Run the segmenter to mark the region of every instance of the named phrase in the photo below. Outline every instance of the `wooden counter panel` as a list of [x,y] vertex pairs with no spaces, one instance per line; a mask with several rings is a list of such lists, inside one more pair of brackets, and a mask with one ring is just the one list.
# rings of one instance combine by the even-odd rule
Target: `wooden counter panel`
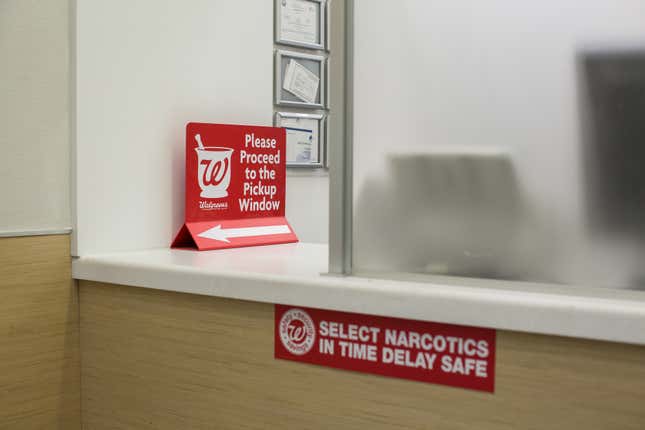
[[0,429],[80,429],[80,375],[78,314],[78,298],[76,286],[71,278],[71,266],[69,236],[65,235],[0,238]]
[[392,428],[415,429],[644,429],[645,423],[645,347],[498,331],[496,394],[491,394],[356,373],[273,359],[273,305],[82,281],[81,286],[81,321],[83,396],[82,404],[84,429],[388,429]]

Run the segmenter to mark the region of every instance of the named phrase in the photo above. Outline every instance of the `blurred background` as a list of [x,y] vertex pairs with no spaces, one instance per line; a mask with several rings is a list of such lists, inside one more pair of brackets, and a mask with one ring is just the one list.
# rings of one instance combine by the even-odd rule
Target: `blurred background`
[[622,288],[645,288],[645,25],[645,2],[634,0],[571,0],[538,2],[437,0],[377,3],[357,0],[355,60],[354,114],[354,265],[357,272],[407,272]]

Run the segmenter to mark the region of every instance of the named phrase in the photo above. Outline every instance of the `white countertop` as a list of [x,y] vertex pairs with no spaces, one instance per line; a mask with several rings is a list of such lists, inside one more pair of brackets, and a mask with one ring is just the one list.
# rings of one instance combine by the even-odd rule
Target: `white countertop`
[[85,256],[73,260],[73,275],[75,279],[95,281],[203,295],[344,311],[553,335],[558,335],[641,344],[645,344],[645,292],[573,287],[556,287],[547,285],[446,277],[408,276],[403,280],[374,279],[365,277],[339,277],[327,275],[328,249],[326,245],[299,243],[293,244],[201,252],[184,250],[161,249]]

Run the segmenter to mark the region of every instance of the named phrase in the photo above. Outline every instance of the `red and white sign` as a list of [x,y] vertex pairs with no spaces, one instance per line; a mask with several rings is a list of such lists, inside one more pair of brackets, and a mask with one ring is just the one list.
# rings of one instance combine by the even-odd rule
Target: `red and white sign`
[[275,305],[275,341],[274,350],[275,358],[296,361],[361,372],[489,392],[494,392],[496,331],[491,329],[323,310],[279,305]]
[[286,137],[284,128],[197,123],[189,123],[186,128],[185,222],[172,244],[173,248],[195,248],[203,250],[297,242],[297,238],[285,217]]

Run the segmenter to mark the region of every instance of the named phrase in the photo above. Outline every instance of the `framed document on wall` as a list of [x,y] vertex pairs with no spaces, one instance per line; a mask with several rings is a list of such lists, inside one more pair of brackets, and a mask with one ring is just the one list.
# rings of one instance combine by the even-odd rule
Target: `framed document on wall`
[[322,50],[326,49],[327,0],[275,0],[275,33],[276,43]]
[[286,112],[277,112],[275,116],[275,126],[286,128],[286,159],[287,167],[310,167],[317,168],[324,167],[325,163],[326,145],[326,115],[322,114],[310,114]]
[[275,101],[275,105],[302,107],[317,109],[326,107],[326,60],[325,56],[305,54],[294,52],[279,50],[276,52],[275,67]]

